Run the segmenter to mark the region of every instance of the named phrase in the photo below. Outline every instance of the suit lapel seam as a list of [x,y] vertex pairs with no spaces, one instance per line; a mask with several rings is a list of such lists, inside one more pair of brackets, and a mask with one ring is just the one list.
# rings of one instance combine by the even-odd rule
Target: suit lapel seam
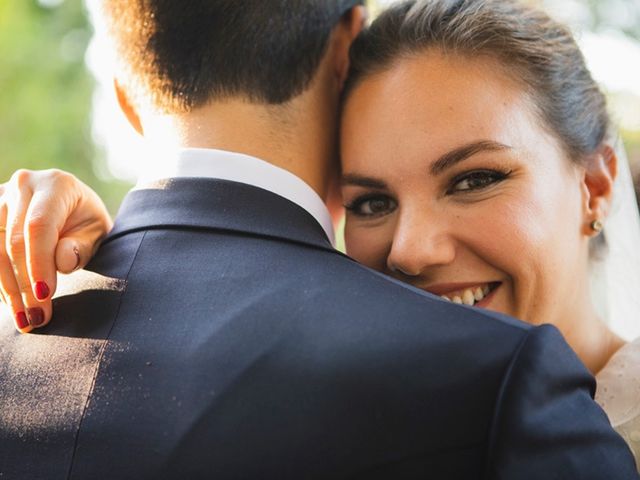
[[[122,304],[122,299],[126,292],[126,285],[125,289],[120,293],[120,297],[116,313],[108,332],[101,345],[92,379],[91,385],[88,392],[86,401],[79,419],[75,435],[73,448],[67,476],[68,480],[72,478],[74,463],[78,446],[79,437],[83,422],[92,399],[104,354],[114,327],[117,322]],[[138,254],[146,236],[147,232],[145,230],[140,239],[137,248],[125,277],[125,282],[127,282],[132,269],[136,261]]]

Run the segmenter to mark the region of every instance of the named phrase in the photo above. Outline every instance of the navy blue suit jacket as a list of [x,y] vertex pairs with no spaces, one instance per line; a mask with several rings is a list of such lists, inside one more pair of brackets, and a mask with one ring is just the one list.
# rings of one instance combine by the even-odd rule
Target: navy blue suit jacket
[[128,194],[112,232],[88,268],[62,280],[52,325],[35,335],[17,335],[9,321],[0,326],[0,479],[415,479],[616,479],[637,478],[631,454],[591,398],[595,382],[552,326],[533,328],[502,316],[448,303],[367,269],[332,249],[319,225],[306,211],[273,193],[237,183],[203,179],[182,179]]

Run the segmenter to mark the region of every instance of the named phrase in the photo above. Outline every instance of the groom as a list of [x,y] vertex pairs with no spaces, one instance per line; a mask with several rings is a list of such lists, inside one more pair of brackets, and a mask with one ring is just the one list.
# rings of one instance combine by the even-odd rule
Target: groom
[[7,321],[0,329],[0,477],[10,479],[116,479],[485,478],[636,478],[632,457],[591,398],[594,382],[552,326],[533,328],[500,316],[447,303],[364,268],[334,250],[331,220],[324,204],[337,171],[335,160],[338,99],[348,68],[348,47],[363,23],[364,10],[355,0],[241,1],[234,0],[154,1],[104,0],[102,15],[122,62],[117,81],[120,104],[131,122],[152,143],[171,141],[177,146],[169,179],[156,179],[128,194],[111,233],[88,268],[69,277],[60,287],[53,322],[41,335],[15,336]]

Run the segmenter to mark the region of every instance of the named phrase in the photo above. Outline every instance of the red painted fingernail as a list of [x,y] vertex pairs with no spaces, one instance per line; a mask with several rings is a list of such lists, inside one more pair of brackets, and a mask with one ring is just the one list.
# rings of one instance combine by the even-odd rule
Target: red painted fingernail
[[50,290],[46,282],[42,281],[38,281],[35,285],[35,294],[37,299],[39,300],[43,300],[47,299],[50,293]]
[[17,312],[15,316],[17,326],[20,330],[27,328],[29,326],[29,322],[25,313],[26,312]]
[[29,319],[29,323],[36,328],[44,323],[44,312],[41,308],[35,307],[37,308],[28,308],[27,310]]

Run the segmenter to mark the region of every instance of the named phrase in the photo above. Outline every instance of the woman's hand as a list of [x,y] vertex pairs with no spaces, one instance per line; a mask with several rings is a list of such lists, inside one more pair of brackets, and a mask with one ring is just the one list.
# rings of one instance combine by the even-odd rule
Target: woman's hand
[[11,310],[18,330],[24,333],[45,325],[51,320],[52,310],[51,299],[56,289],[56,272],[69,273],[86,265],[93,255],[102,239],[112,227],[112,221],[106,208],[96,193],[72,175],[59,170],[32,171],[20,169],[11,177],[10,181],[0,186],[0,298]]

